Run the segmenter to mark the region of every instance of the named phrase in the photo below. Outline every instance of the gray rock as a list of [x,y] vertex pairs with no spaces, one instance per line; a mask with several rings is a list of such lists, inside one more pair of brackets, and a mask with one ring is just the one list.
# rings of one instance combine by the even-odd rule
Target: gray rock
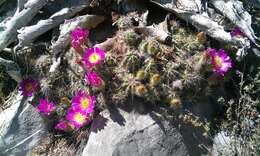
[[0,113],[0,156],[23,156],[27,155],[30,150],[31,149],[38,144],[39,140],[43,137],[46,131],[46,127],[42,118],[39,113],[35,109],[35,108],[28,103],[28,99],[19,95],[17,95],[12,102],[14,104],[9,108]]
[[141,115],[137,113],[131,112],[129,113],[125,111],[119,109],[118,111],[114,109],[109,111],[107,110],[101,112],[99,117],[94,120],[91,129],[91,131],[88,142],[83,152],[83,156],[139,156],[185,156],[189,155],[186,146],[184,145],[182,137],[175,127],[169,124],[169,122],[161,120],[154,120],[154,114],[150,113],[145,115]]

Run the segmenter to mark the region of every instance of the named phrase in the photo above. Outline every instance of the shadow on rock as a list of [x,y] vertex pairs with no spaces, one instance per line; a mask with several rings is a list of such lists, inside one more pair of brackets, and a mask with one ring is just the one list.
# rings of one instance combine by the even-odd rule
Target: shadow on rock
[[98,115],[96,119],[94,121],[92,125],[91,132],[97,133],[99,131],[103,130],[105,127],[106,125],[106,121],[107,123],[108,119],[103,117],[104,116]]
[[113,121],[117,123],[121,126],[124,126],[125,124],[125,119],[124,118],[120,113],[116,107],[112,106],[111,106],[107,108],[109,109],[108,110],[110,113],[110,117],[112,120]]

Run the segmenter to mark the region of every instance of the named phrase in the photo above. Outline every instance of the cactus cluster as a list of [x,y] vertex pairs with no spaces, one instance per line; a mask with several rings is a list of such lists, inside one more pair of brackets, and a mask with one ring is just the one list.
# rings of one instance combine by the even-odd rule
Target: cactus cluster
[[112,103],[118,103],[123,104],[127,100],[135,98],[143,98],[147,103],[158,104],[168,104],[171,108],[176,109],[182,108],[182,99],[188,96],[193,96],[188,94],[184,91],[189,89],[189,94],[197,94],[194,92],[198,92],[199,85],[203,84],[203,73],[198,72],[195,68],[198,61],[203,55],[200,54],[205,50],[204,43],[202,38],[203,34],[197,35],[197,32],[179,27],[180,31],[173,31],[173,45],[166,45],[156,40],[156,38],[141,35],[136,33],[131,29],[117,34],[117,41],[110,52],[106,62],[112,62],[116,63],[112,66],[104,65],[111,69],[110,71],[112,75],[108,73],[105,75],[109,75],[114,78],[116,82],[107,84],[107,89],[110,94],[109,97],[111,97]]
[[[184,28],[179,25],[176,32],[177,27],[174,27],[174,22],[172,22],[172,32],[173,40],[172,45],[167,45],[150,36],[145,36],[136,32],[130,28],[123,31],[119,30],[114,37],[115,40],[110,51],[106,51],[106,57],[101,69],[98,65],[95,69],[103,79],[105,87],[100,91],[95,91],[97,98],[97,108],[102,108],[106,105],[113,104],[126,104],[128,100],[136,98],[141,98],[148,103],[157,104],[168,104],[171,108],[176,109],[182,108],[182,100],[188,97],[192,97],[199,92],[204,81],[203,77],[203,73],[197,71],[196,68],[199,61],[205,55],[201,55],[205,49],[204,46],[205,42],[201,42],[204,35],[196,32],[189,28]],[[76,90],[80,89],[88,91],[91,90],[84,80],[84,72],[81,67],[77,62],[77,55],[71,48],[66,54],[64,59],[58,70],[50,74],[41,74],[41,84],[42,92],[45,96],[52,97],[70,97],[74,94]],[[50,68],[49,59],[51,58],[45,57],[37,60],[36,68],[44,69],[41,72],[47,73],[46,69]]]

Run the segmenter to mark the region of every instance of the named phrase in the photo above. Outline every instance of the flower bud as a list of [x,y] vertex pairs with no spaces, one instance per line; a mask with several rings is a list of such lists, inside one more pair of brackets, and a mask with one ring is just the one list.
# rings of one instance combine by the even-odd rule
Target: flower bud
[[136,75],[136,79],[139,80],[143,80],[145,77],[145,71],[143,70],[139,70]]
[[150,84],[151,86],[155,86],[159,84],[161,80],[161,76],[159,74],[155,74],[151,76],[150,80]]
[[147,47],[147,52],[151,55],[155,55],[161,51],[159,44],[160,43],[154,42],[156,41],[153,41],[149,42],[149,43]]
[[69,99],[67,98],[69,97],[62,97],[61,99],[61,103],[64,104],[69,107],[71,104]]
[[145,95],[147,92],[147,87],[146,89],[145,85],[141,84],[137,84],[139,85],[135,86],[135,93],[136,95],[141,97]]
[[207,39],[206,33],[204,32],[200,32],[197,34],[197,38],[199,42],[199,43],[203,44],[206,43]]
[[174,109],[176,110],[181,108],[182,107],[182,103],[180,99],[181,98],[172,98],[170,102],[170,106]]
[[90,85],[94,88],[92,89],[98,90],[96,91],[103,90],[105,87],[105,83],[101,77],[95,72],[89,72],[85,74],[85,81]]

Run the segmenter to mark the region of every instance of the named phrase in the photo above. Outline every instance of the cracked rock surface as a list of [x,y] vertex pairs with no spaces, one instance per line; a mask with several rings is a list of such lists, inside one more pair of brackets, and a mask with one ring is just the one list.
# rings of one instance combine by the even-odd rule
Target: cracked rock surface
[[151,112],[144,115],[132,112],[127,112],[121,109],[115,110],[104,110],[98,118],[94,119],[93,123],[91,127],[91,131],[88,142],[83,152],[83,156],[99,156],[110,155],[117,156],[115,155],[134,156],[143,156],[147,155],[152,156],[185,156],[189,155],[186,147],[184,143],[181,135],[173,125],[166,121],[158,120],[154,119],[154,114]]

